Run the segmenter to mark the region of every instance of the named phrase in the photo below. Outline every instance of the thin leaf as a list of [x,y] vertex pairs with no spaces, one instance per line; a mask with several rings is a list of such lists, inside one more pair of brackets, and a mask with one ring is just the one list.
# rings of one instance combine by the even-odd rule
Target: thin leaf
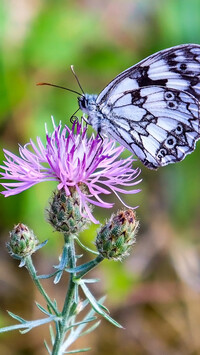
[[26,261],[24,257],[23,259],[21,259],[19,266],[21,268],[26,265]]
[[75,284],[74,295],[74,299],[77,304],[78,304],[79,300],[79,295],[78,284]]
[[75,236],[74,240],[75,239],[76,240],[80,247],[81,247],[86,251],[90,252],[96,255],[99,255],[99,253],[87,247],[82,243],[81,242],[78,237]]
[[110,312],[107,307],[102,304],[101,305],[98,301],[98,305],[105,311],[109,313],[110,313]]
[[73,350],[68,352],[64,352],[64,354],[73,354],[77,353],[84,352],[91,350],[91,348],[82,348],[84,349]]
[[40,319],[33,321],[29,321],[27,322],[28,326],[27,329],[20,331],[23,335],[24,334],[31,330],[31,329],[41,325],[43,325],[56,320],[61,320],[57,317],[52,315],[47,318]]
[[101,321],[100,319],[99,321],[98,321],[93,325],[90,327],[85,331],[80,334],[79,337],[82,336],[84,336],[92,332],[93,331],[100,325]]
[[14,330],[22,329],[27,327],[27,325],[23,324],[17,324],[19,325],[14,325],[1,328],[0,329],[0,333],[2,333]]
[[[63,351],[71,346],[78,338],[83,333],[81,333],[87,325],[88,324],[82,324],[78,326],[74,331],[70,333],[68,337],[65,341],[62,346],[62,351]],[[84,318],[85,319],[91,317],[95,314],[95,312],[93,308],[91,308]],[[99,304],[100,303],[104,302],[105,299],[105,295],[98,300]],[[86,302],[88,303],[90,302],[86,299],[87,300],[83,301],[85,307],[87,305]]]
[[52,353],[46,341],[47,340],[44,340],[44,344],[46,349],[47,349],[48,354],[51,355]]
[[82,258],[83,256],[83,254],[78,254],[80,255],[76,255],[75,258],[78,259]]
[[41,312],[49,316],[53,315],[50,313],[37,302],[35,302],[36,305]]
[[25,323],[21,324],[14,325],[2,328],[0,328],[0,333],[1,333],[13,330],[21,329],[25,329],[25,330],[21,332],[26,332],[38,326],[54,321],[58,321],[59,319],[59,318],[55,316],[51,316],[51,317],[40,319],[33,321],[25,321]]
[[60,283],[59,282],[63,274],[63,269],[62,271],[58,271],[56,276],[54,280],[54,284]]
[[80,312],[84,309],[86,308],[89,303],[90,302],[86,299],[83,301],[81,301],[81,311]]
[[68,329],[78,326],[82,324],[89,323],[97,319],[97,317],[96,316],[92,316],[94,317],[87,318],[82,321],[75,323],[74,323],[65,329]]
[[46,240],[43,242],[37,246],[36,245],[35,251],[39,250],[40,249],[47,244],[48,240]]
[[85,283],[93,283],[100,282],[100,279],[96,279],[98,278],[94,279],[84,279],[80,280],[83,281]]
[[17,320],[21,323],[23,324],[27,322],[26,320],[15,314],[9,311],[7,311],[9,315],[13,318]]
[[60,259],[60,263],[58,265],[54,265],[54,268],[60,270],[58,271],[63,270],[64,270],[68,263],[68,247],[64,246],[62,254]]
[[64,246],[61,258],[60,257],[60,262],[59,264],[54,266],[54,268],[58,269],[58,272],[54,280],[54,284],[60,283],[59,282],[63,274],[63,272],[65,269],[65,268],[68,264],[68,247]]
[[56,275],[59,271],[56,271],[50,274],[45,274],[47,275],[43,274],[45,275],[39,275],[37,276],[39,280],[40,279],[47,279],[52,277]]
[[98,303],[83,281],[82,279],[79,284],[81,287],[85,295],[88,299],[91,305],[96,312],[101,315],[110,322],[114,325],[120,328],[123,328],[120,324],[113,319],[106,313],[105,313],[99,305]]
[[50,333],[51,343],[53,345],[55,341],[55,337],[53,328],[51,324],[50,323],[49,329]]

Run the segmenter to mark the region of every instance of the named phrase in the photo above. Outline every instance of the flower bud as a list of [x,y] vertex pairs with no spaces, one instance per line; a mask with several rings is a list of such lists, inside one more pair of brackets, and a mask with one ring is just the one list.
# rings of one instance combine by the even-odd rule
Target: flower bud
[[10,233],[10,240],[6,245],[11,256],[15,257],[19,259],[24,257],[29,256],[34,252],[36,248],[39,243],[38,239],[37,239],[32,230],[28,230],[30,229],[25,225],[21,223],[19,223],[19,224],[15,226],[13,230]]
[[[48,210],[48,219],[49,223],[53,226],[55,230],[69,234],[77,234],[86,228],[90,222],[90,221],[87,217],[82,215],[80,211],[80,200],[79,195],[75,187],[70,188],[71,195],[67,196],[64,189],[59,190],[55,192],[51,201],[50,206]],[[79,188],[83,191],[84,187],[83,186]],[[90,206],[87,207],[90,208]]]
[[133,210],[129,209],[130,210],[120,211],[115,215],[113,215],[109,221],[101,228],[97,235],[96,241],[95,243],[98,250],[101,255],[105,258],[117,260],[121,260],[125,257],[129,255],[130,248],[135,242],[135,236],[139,223],[135,218],[135,214]]

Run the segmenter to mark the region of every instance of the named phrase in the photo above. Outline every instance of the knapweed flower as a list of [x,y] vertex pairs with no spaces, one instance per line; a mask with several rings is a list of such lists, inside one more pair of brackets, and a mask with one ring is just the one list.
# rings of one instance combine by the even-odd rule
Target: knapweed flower
[[124,211],[119,211],[114,215],[112,215],[109,221],[103,226],[99,230],[97,235],[95,244],[99,252],[104,258],[116,260],[120,260],[120,261],[124,258],[129,255],[129,252],[132,246],[136,242],[135,236],[138,229],[139,223],[136,218],[136,216],[133,210],[129,209]]
[[[53,196],[49,204],[49,208],[47,210],[47,216],[48,222],[52,225],[54,229],[60,232],[64,232],[66,236],[67,235],[74,235],[78,234],[85,229],[86,229],[91,222],[87,215],[85,217],[80,211],[80,200],[79,195],[75,187],[69,187],[70,191],[70,196],[67,196],[64,188],[58,191],[54,191]],[[85,192],[84,185],[80,185],[81,192]],[[88,203],[87,208],[91,210],[92,205]]]
[[17,224],[10,233],[10,241],[6,244],[9,252],[13,257],[20,258],[28,256],[34,253],[37,249],[39,242],[37,238],[34,234],[32,230],[31,230],[25,225],[21,223]]
[[[107,138],[103,140],[98,136],[92,134],[90,138],[87,137],[87,127],[83,127],[80,123],[74,122],[71,130],[66,126],[62,128],[61,123],[57,126],[53,123],[53,133],[51,134],[46,130],[46,144],[44,145],[39,137],[37,137],[37,146],[32,140],[23,147],[19,145],[19,157],[9,151],[4,150],[5,159],[4,164],[0,168],[4,170],[1,174],[1,179],[12,181],[10,182],[6,181],[0,184],[6,189],[1,192],[5,197],[20,193],[34,185],[41,182],[53,180],[58,182],[57,187],[60,191],[63,187],[67,196],[70,196],[70,188],[75,187],[80,199],[80,212],[87,215],[93,223],[98,223],[87,204],[91,204],[105,208],[111,208],[114,204],[104,201],[100,195],[107,195],[113,192],[120,198],[117,193],[129,194],[133,194],[141,191],[133,189],[128,191],[124,187],[131,187],[141,182],[135,179],[140,175],[140,170],[131,168],[134,161],[132,156],[125,159],[116,160],[125,148],[116,146],[114,141]],[[85,185],[85,190],[79,187]]]

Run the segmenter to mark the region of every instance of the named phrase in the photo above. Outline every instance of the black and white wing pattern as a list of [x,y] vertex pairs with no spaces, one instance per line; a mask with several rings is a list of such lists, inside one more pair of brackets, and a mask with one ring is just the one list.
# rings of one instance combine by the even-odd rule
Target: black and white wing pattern
[[156,53],[143,60],[139,63],[129,68],[120,74],[112,81],[107,86],[97,97],[93,95],[88,95],[81,99],[79,103],[80,108],[88,115],[88,122],[100,133],[106,132],[138,157],[144,165],[151,169],[155,169],[161,166],[180,161],[195,149],[195,143],[200,137],[200,45],[196,44],[187,44],[170,48]]
[[200,99],[200,45],[196,44],[185,44],[166,49],[158,52],[150,56],[119,74],[115,79],[110,82],[102,92],[98,95],[97,104],[100,104],[105,101],[112,95],[130,90],[134,90],[146,86],[156,85],[188,92],[189,93],[198,99]]
[[131,91],[131,90],[110,97],[106,106],[102,107],[102,114],[106,108],[106,115],[109,121],[109,125],[107,125],[107,133],[129,150],[133,152],[142,162],[146,166],[151,169],[155,169],[161,166],[180,161],[189,153],[194,150],[196,140],[200,138],[199,117],[199,105],[196,98],[186,92],[159,86],[150,86]]

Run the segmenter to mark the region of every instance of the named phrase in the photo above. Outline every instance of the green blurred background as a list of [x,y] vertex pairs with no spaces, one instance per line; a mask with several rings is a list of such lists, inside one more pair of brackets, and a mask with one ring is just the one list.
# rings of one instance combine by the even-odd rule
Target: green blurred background
[[[77,110],[77,100],[74,94],[48,87],[36,87],[36,82],[47,81],[77,90],[77,84],[70,70],[72,63],[85,91],[91,93],[98,93],[120,72],[156,51],[182,43],[200,43],[200,0],[126,0],[85,0],[75,1],[1,0],[0,5],[0,145],[17,153],[17,145],[26,143],[30,138],[34,139],[38,136],[45,137],[44,125],[46,121],[51,128],[51,114],[57,123],[61,120],[70,125],[69,118]],[[106,305],[110,308],[112,316],[126,328],[125,330],[116,329],[104,320],[96,332],[79,341],[78,346],[92,346],[90,354],[95,355],[112,353],[117,355],[146,354],[200,354],[200,339],[199,335],[200,319],[200,268],[199,261],[200,253],[199,230],[200,224],[199,143],[197,149],[181,163],[165,167],[156,172],[150,171],[138,162],[134,163],[142,168],[142,192],[137,195],[127,195],[124,199],[128,205],[140,205],[137,214],[140,221],[140,228],[135,246],[131,255],[124,263],[106,262],[94,273],[103,280],[92,290],[98,296],[108,293]],[[56,187],[56,183],[42,183],[17,196],[6,198],[0,196],[0,327],[15,322],[8,318],[5,310],[9,309],[27,319],[40,317],[33,304],[33,300],[42,301],[29,279],[25,270],[19,269],[16,261],[12,260],[6,251],[5,244],[9,232],[15,223],[23,222],[33,229],[40,240],[49,239],[48,246],[36,254],[34,260],[40,273],[51,272],[50,265],[56,264],[62,245],[62,238],[51,230],[45,219],[45,212],[51,192]],[[35,330],[25,335],[15,332],[0,336],[0,354],[44,354],[43,337],[48,338],[48,327]],[[57,298],[61,308],[66,286],[66,279],[61,284],[52,286],[51,281],[46,281],[45,285],[51,296]],[[92,226],[90,230],[82,234],[82,239],[89,247],[93,246],[96,226]],[[111,211],[96,209],[95,214],[102,222],[110,216]],[[117,199],[114,211],[121,207]],[[4,155],[1,149],[1,162]]]

